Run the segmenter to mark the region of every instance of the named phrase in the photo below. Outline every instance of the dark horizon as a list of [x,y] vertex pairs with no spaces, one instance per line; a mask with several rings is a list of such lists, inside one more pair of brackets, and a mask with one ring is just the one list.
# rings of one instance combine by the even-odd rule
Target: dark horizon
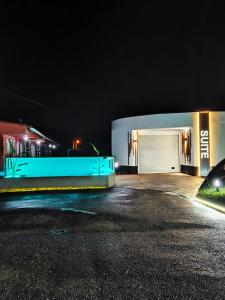
[[[225,110],[225,40],[225,23],[224,19],[225,3],[221,1],[201,1],[197,4],[193,2],[186,6],[169,3],[165,5],[142,1],[138,4],[118,2],[107,4],[101,1],[96,3],[79,1],[73,6],[38,2],[22,4],[15,2],[0,4],[0,41],[1,49],[0,92],[1,102],[0,119],[17,122],[21,119],[66,146],[71,144],[73,137],[81,137],[86,143],[93,142],[106,154],[110,154],[110,129],[112,120],[123,117],[160,113],[179,112],[203,110]],[[19,94],[21,99],[11,94]]]

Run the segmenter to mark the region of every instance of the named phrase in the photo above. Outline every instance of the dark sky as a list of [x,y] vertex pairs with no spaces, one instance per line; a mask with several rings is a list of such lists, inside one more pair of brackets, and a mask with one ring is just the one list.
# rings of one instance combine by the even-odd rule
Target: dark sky
[[[73,6],[62,0],[58,5],[56,1],[1,1],[0,6],[0,99],[1,103],[0,118],[4,120],[17,121],[21,118],[65,145],[74,136],[80,136],[86,141],[93,141],[105,152],[110,152],[110,128],[112,120],[121,117],[162,112],[174,112],[204,109],[225,109],[225,1],[204,1],[180,1],[180,5],[171,2],[151,1],[74,1]],[[29,103],[6,94],[2,88],[44,104],[43,106]]]

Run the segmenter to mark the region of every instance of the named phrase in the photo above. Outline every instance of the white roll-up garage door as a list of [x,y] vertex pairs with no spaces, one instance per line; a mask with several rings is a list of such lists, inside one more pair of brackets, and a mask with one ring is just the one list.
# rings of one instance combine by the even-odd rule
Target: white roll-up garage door
[[138,171],[140,173],[152,173],[157,172],[155,173],[179,172],[179,158],[178,139],[178,135],[143,135],[139,137],[139,148]]

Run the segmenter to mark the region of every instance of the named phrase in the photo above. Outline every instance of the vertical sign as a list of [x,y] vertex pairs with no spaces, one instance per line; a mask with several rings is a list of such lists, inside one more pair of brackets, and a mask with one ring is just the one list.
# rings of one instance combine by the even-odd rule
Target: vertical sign
[[199,140],[200,146],[199,144],[200,152],[200,176],[207,176],[210,170],[210,147],[209,140],[210,142],[209,135],[209,113],[207,112],[200,112],[199,115]]

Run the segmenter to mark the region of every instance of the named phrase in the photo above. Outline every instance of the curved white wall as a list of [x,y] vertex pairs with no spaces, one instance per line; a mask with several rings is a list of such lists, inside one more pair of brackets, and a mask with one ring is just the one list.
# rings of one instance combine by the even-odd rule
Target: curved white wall
[[193,127],[193,113],[191,112],[189,113],[181,113],[161,114],[149,115],[133,117],[119,119],[112,122],[112,155],[116,157],[116,161],[121,165],[128,166],[128,132],[132,132],[132,130],[149,129],[167,129],[172,128]]

